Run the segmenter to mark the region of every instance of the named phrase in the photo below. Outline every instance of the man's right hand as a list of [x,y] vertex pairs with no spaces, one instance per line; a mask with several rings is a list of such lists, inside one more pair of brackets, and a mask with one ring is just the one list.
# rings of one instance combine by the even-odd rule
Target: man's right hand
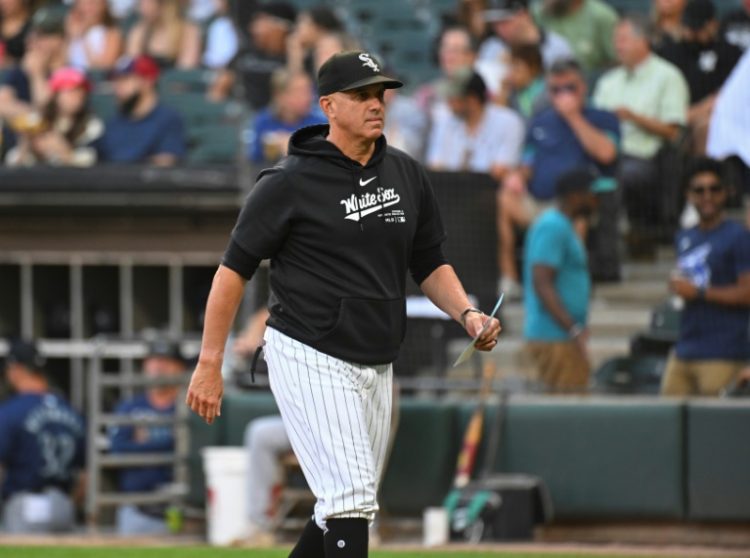
[[574,339],[577,347],[586,361],[588,361],[589,357],[588,352],[588,344],[590,336],[590,331],[586,328],[577,335]]
[[581,113],[582,107],[579,98],[575,93],[564,92],[557,95],[552,95],[552,104],[555,110],[566,120],[572,118]]
[[216,417],[220,416],[220,411],[223,394],[223,379],[221,373],[221,363],[215,364],[207,364],[199,361],[193,373],[187,394],[186,402],[190,409],[205,420],[207,424],[212,424]]

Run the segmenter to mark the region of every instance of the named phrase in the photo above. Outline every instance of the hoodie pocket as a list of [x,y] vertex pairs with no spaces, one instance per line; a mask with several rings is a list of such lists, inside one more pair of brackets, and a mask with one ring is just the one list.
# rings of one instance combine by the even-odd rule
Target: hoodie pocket
[[324,352],[349,361],[365,364],[382,364],[392,362],[396,357],[405,333],[406,312],[404,299],[354,299],[350,298],[341,300],[336,325],[316,343],[317,347]]

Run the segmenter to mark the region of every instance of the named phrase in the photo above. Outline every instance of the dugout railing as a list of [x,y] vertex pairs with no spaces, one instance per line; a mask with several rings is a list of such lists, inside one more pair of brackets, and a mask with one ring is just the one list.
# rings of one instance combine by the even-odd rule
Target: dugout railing
[[[163,378],[147,377],[141,374],[104,372],[103,360],[112,358],[133,360],[143,358],[147,352],[147,344],[143,342],[130,342],[99,340],[94,345],[88,366],[87,389],[87,441],[85,514],[87,527],[95,529],[101,526],[104,509],[127,505],[134,506],[168,506],[182,516],[184,512],[184,503],[188,490],[188,459],[190,444],[189,438],[188,409],[183,403],[190,376],[189,371],[177,377]],[[109,442],[111,430],[121,426],[132,426],[142,428],[164,426],[173,429],[175,443],[173,451],[155,452],[112,453]],[[173,416],[144,416],[141,412],[128,415],[112,413],[114,401],[131,396],[134,391],[165,385],[180,387]],[[115,489],[117,471],[126,468],[147,467],[152,466],[172,467],[173,479],[171,483],[151,492],[121,492]],[[110,471],[116,474],[107,476]]]

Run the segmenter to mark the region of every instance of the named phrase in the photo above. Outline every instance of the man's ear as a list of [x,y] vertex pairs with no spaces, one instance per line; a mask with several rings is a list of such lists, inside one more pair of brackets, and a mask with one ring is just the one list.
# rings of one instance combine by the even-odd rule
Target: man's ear
[[319,98],[319,105],[325,116],[330,120],[335,117],[335,112],[334,107],[335,103],[331,96],[324,96]]

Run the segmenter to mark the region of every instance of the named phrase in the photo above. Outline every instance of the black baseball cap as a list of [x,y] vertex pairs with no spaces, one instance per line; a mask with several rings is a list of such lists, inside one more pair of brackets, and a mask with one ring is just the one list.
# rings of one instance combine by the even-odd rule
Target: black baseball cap
[[564,173],[558,177],[555,187],[557,197],[562,198],[572,193],[589,192],[593,192],[593,184],[596,177],[594,173],[589,169],[581,167],[573,169]]
[[158,339],[150,342],[147,351],[146,358],[158,357],[174,359],[182,362],[186,362],[181,352],[179,344],[170,340],[164,339]]
[[519,11],[528,10],[528,0],[490,0],[487,4],[487,6],[483,13],[484,21],[490,23],[504,20],[510,18]]
[[688,28],[694,31],[700,30],[708,23],[716,18],[716,9],[712,0],[690,0],[687,4],[683,13],[682,20],[683,24]]
[[20,339],[15,339],[10,341],[9,350],[6,359],[6,364],[16,364],[21,365],[40,374],[44,374],[44,368],[46,364],[46,360],[39,352],[36,346],[33,342]]
[[383,84],[386,89],[403,87],[403,82],[381,74],[381,63],[368,53],[363,51],[346,51],[331,56],[320,68],[318,74],[318,91],[321,96],[327,95],[337,92],[346,91],[374,84]]

